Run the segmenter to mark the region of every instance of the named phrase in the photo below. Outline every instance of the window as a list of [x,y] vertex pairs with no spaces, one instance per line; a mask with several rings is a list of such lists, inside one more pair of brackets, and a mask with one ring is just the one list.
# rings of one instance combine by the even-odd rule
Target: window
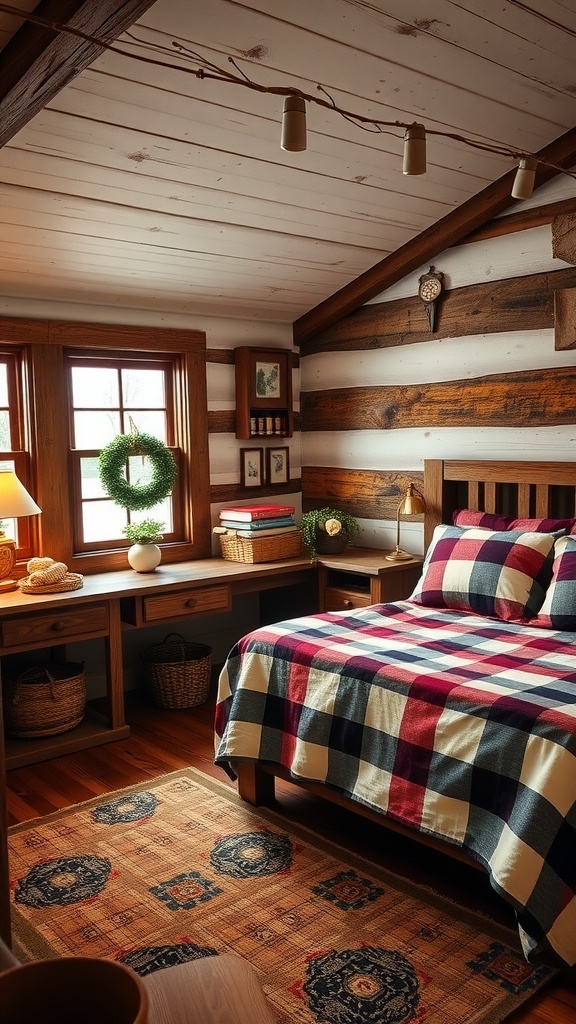
[[[26,488],[31,490],[29,453],[25,449],[26,427],[25,409],[22,399],[22,387],[24,368],[23,354],[21,350],[0,350],[0,468],[13,470]],[[35,523],[27,517],[19,519],[2,519],[2,510],[0,506],[0,530],[16,541],[17,559],[28,559],[32,553],[32,539],[35,535]]]
[[[143,513],[130,513],[111,501],[104,492],[99,479],[98,453],[118,435],[142,432],[158,438],[172,450],[178,465],[182,462],[178,444],[174,403],[174,383],[177,372],[177,359],[151,355],[123,355],[73,351],[66,354],[69,383],[72,481],[74,507],[78,513],[75,519],[75,551],[86,551],[127,545],[122,530],[126,523],[144,518],[153,518],[165,524],[163,534],[165,542],[180,539],[183,519],[180,508],[181,489],[177,484],[172,494],[159,504]],[[145,484],[151,479],[150,462],[136,457],[129,460],[126,474],[130,482]]]
[[[101,490],[96,460],[102,447],[133,424],[139,430],[161,438],[174,453],[178,466],[178,480],[171,496],[156,509],[134,515],[166,522],[162,564],[210,556],[211,546],[206,379],[206,341],[203,332],[102,324],[0,318],[0,460],[11,464],[42,510],[42,514],[19,522],[19,529],[31,529],[29,551],[19,534],[21,558],[40,553],[65,562],[72,572],[93,573],[125,568],[128,542],[121,532],[127,517]],[[129,471],[142,473],[141,460],[135,460]]]

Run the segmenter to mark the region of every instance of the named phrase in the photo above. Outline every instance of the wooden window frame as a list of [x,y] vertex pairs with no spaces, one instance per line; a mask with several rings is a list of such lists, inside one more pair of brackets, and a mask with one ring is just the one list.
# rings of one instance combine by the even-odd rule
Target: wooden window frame
[[[119,351],[103,351],[99,354],[92,350],[68,349],[64,351],[68,392],[69,432],[71,443],[69,454],[70,460],[70,477],[72,484],[75,550],[78,555],[105,550],[126,549],[126,538],[120,538],[108,541],[90,542],[83,539],[83,521],[81,487],[81,458],[86,457],[98,458],[99,449],[77,449],[75,442],[74,414],[77,408],[73,403],[72,371],[75,366],[81,366],[113,369],[117,374],[131,366],[146,366],[163,372],[166,386],[163,405],[166,415],[166,445],[172,452],[179,469],[182,462],[175,412],[174,393],[174,381],[180,371],[178,358],[169,353],[150,353]],[[172,531],[163,530],[164,542],[172,543],[180,541],[184,537],[182,507],[183,496],[179,472],[172,493]],[[130,411],[125,408],[120,387],[118,410],[122,423],[121,432],[128,433],[139,425],[132,423]],[[128,521],[143,519],[143,513],[129,513]]]
[[[17,477],[26,489],[34,495],[35,484],[31,468],[30,453],[25,449],[29,432],[29,422],[27,414],[27,404],[24,400],[24,383],[27,378],[27,363],[26,352],[21,346],[13,347],[0,344],[0,359],[7,364],[8,397],[9,401],[8,413],[12,447],[0,453],[0,462],[12,462]],[[17,531],[18,545],[16,550],[17,560],[28,560],[37,548],[38,540],[38,516],[19,518]]]
[[65,354],[66,349],[114,350],[118,353],[171,353],[177,365],[174,401],[177,433],[182,457],[177,484],[183,491],[181,535],[186,539],[163,546],[163,564],[211,556],[211,549],[207,395],[206,390],[206,338],[204,332],[93,323],[0,318],[0,350],[16,345],[26,349],[29,385],[31,473],[35,484],[34,495],[42,510],[34,551],[65,562],[71,571],[89,574],[126,568],[126,550],[122,549],[78,553],[73,550],[74,509],[70,494],[69,430]]

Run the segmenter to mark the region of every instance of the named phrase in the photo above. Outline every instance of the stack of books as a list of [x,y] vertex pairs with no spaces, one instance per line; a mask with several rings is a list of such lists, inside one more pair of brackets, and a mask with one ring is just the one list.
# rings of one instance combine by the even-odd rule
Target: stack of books
[[290,505],[261,505],[242,505],[224,508],[219,515],[221,527],[237,531],[238,536],[248,539],[252,539],[295,532],[298,528],[294,519],[295,507]]

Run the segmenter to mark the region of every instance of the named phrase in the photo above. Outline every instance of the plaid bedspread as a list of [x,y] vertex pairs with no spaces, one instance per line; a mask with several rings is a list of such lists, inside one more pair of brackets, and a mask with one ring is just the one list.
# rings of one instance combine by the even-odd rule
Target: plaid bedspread
[[461,612],[433,611],[409,602],[372,606],[346,614],[332,613],[304,617],[267,626],[246,636],[232,649],[220,678],[216,720],[216,763],[224,766],[245,758],[283,765],[296,779],[317,780],[403,824],[459,846],[486,866],[493,886],[515,909],[524,952],[528,957],[545,939],[568,965],[576,962],[576,634],[510,624]]

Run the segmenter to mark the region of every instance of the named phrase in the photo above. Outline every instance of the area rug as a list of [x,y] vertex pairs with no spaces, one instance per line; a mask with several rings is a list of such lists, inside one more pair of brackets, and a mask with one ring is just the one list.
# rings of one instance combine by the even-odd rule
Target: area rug
[[248,959],[258,971],[263,988],[280,1021],[307,1024],[494,1024],[501,1021],[553,975],[547,968],[528,965],[514,934],[441,898],[435,894],[290,824],[273,812],[251,808],[226,786],[194,770],[186,769],[15,827],[8,832],[16,949],[23,960],[56,955],[95,955],[120,960],[143,975],[193,958],[230,952]]

